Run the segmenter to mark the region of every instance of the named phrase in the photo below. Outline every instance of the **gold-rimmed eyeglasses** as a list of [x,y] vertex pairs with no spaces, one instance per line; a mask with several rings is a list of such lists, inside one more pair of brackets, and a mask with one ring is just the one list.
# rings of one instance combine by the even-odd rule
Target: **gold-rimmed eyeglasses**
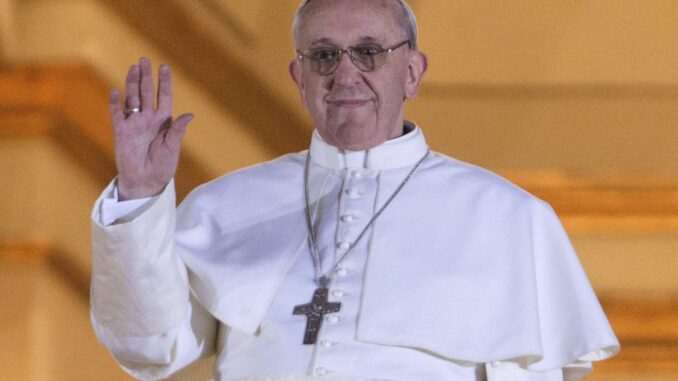
[[388,48],[383,48],[378,46],[370,45],[350,47],[343,49],[332,47],[322,47],[312,48],[305,52],[297,51],[297,58],[308,66],[312,72],[325,76],[332,74],[339,66],[343,53],[348,53],[352,63],[360,70],[364,72],[371,72],[379,69],[385,64],[388,54],[406,44],[410,47],[410,41],[406,40]]

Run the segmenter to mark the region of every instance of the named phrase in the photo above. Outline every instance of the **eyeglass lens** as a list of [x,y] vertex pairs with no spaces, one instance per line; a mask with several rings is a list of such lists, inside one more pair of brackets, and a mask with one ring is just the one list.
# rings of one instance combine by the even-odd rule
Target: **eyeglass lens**
[[347,49],[329,48],[316,48],[303,55],[310,66],[311,71],[315,72],[321,75],[329,75],[333,73],[339,65],[343,54],[347,53],[355,66],[360,70],[364,72],[369,72],[377,70],[385,64],[388,53],[409,42],[405,41],[393,47],[386,49],[374,47],[351,47]]
[[343,54],[347,52],[352,62],[359,70],[367,72],[373,71],[381,67],[385,62],[386,55],[387,51],[375,51],[374,48],[350,48],[346,50],[334,49],[317,49],[311,50],[308,61],[311,65],[311,70],[322,75],[328,75],[335,71],[339,65]]

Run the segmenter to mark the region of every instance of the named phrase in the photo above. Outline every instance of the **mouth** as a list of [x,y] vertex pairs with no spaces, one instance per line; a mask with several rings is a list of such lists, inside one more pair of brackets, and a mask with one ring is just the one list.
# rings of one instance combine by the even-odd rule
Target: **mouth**
[[360,99],[334,99],[332,100],[328,100],[327,103],[332,106],[338,107],[349,108],[355,108],[360,107],[367,104],[370,100]]

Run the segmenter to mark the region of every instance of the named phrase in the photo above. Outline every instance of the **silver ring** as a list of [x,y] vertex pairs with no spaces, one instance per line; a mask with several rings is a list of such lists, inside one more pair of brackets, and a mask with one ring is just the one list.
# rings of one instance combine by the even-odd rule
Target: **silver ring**
[[141,111],[140,107],[132,107],[134,108],[129,108],[124,110],[125,115],[129,116],[130,115],[132,114],[141,112]]

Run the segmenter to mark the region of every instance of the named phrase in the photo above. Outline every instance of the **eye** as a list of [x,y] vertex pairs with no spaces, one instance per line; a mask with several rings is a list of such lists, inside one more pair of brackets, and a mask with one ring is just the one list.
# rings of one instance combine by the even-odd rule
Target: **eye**
[[311,59],[320,62],[333,61],[337,54],[337,50],[328,48],[320,48],[311,50],[310,55]]
[[365,46],[367,47],[357,47],[353,49],[353,52],[363,57],[372,57],[380,53],[381,53],[382,49],[377,47],[369,46]]

